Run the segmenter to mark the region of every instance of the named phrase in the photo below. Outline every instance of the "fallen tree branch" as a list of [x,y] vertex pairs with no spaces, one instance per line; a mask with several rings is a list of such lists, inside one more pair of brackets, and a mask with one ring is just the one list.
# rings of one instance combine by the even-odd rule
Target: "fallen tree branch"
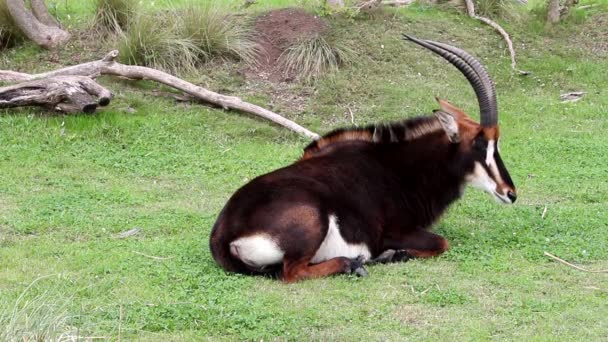
[[0,87],[0,108],[7,108],[23,106],[42,106],[60,110],[66,112],[76,112],[93,113],[98,105],[103,106],[108,105],[112,97],[112,93],[110,91],[96,83],[93,79],[85,76],[57,76],[38,80],[34,80],[25,82],[10,86]]
[[592,273],[608,273],[608,270],[591,270],[575,265],[564,260],[560,258],[545,251],[544,255],[549,257],[559,262],[576,269],[582,271]]
[[383,7],[384,6],[390,6],[394,7],[405,6],[409,5],[415,2],[417,0],[386,0],[382,2]]
[[402,6],[406,6],[411,4],[416,0],[364,0],[357,4],[354,8],[360,11],[369,12],[381,7],[386,6],[397,7]]
[[495,29],[503,38],[507,43],[511,59],[511,65],[512,69],[523,75],[528,75],[529,72],[521,70],[516,67],[515,51],[512,42],[508,33],[498,24],[490,19],[485,17],[479,16],[475,13],[475,6],[472,0],[464,0],[466,6],[467,14],[471,17],[481,21]]
[[28,74],[4,71],[0,70],[0,81],[24,81],[40,79],[62,75],[77,75],[93,77],[100,75],[110,75],[137,80],[151,80],[166,85],[184,92],[198,99],[218,106],[226,110],[231,109],[259,116],[289,129],[310,138],[317,139],[319,135],[273,112],[256,105],[246,102],[238,97],[223,95],[206,89],[161,71],[147,67],[127,65],[116,62],[118,51],[113,50],[100,60],[81,64],[39,74]]

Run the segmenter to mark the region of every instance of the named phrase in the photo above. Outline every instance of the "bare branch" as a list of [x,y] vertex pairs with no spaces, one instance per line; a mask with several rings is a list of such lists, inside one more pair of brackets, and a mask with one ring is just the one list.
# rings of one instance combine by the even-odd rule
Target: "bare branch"
[[576,269],[582,271],[592,273],[608,273],[608,270],[591,270],[575,265],[564,260],[556,256],[545,251],[544,255],[549,257],[559,262]]
[[529,72],[521,70],[516,67],[515,51],[511,40],[509,35],[500,25],[488,18],[476,15],[473,0],[464,0],[465,2],[467,13],[469,16],[481,21],[495,29],[503,38],[507,43],[510,54],[511,60],[511,65],[512,69],[518,72],[523,75],[528,75]]

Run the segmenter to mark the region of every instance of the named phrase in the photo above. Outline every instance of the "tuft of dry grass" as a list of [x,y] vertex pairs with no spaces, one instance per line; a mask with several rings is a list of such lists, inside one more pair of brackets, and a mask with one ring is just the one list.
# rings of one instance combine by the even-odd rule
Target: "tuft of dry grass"
[[521,3],[517,0],[476,0],[475,5],[476,13],[482,16],[492,18],[496,18],[514,20],[519,20],[521,15],[520,10],[519,12],[518,7],[521,7]]
[[97,30],[103,33],[120,33],[128,29],[128,26],[131,20],[141,9],[138,2],[135,0],[97,0],[96,9],[96,14],[94,18],[93,25]]
[[[12,306],[12,310],[6,310],[0,313],[0,340],[7,341],[77,341],[78,337],[74,328],[69,324],[72,318],[68,312],[68,304],[65,300],[61,301],[56,299],[47,292],[44,292],[32,295],[35,285],[42,280],[53,276],[43,276],[34,280],[21,294]],[[9,308],[12,303],[2,303],[4,307]]]
[[167,14],[172,12],[162,12],[155,15],[140,13],[133,18],[127,31],[123,35],[119,46],[120,58],[125,63],[152,67],[170,72],[189,71],[194,70],[199,60],[199,56],[204,55],[204,51],[199,48],[191,38],[182,36],[180,27],[173,17]]
[[352,58],[354,52],[345,45],[319,35],[313,36],[301,39],[286,48],[279,58],[279,63],[286,74],[290,74],[295,73],[302,80],[309,82],[324,73],[338,71],[339,66],[349,62]]
[[167,10],[154,13],[147,13],[142,10],[130,18],[128,29],[120,35],[119,49],[122,60],[127,63],[148,66],[175,73],[192,71],[205,62],[215,57],[240,59],[248,63],[255,63],[257,55],[257,46],[248,30],[238,23],[230,16],[208,3],[189,2],[183,8]]
[[244,61],[247,63],[253,63],[256,59],[258,51],[257,45],[254,41],[249,31],[232,17],[219,8],[208,3],[203,3],[192,1],[179,11],[181,31],[182,36],[191,39],[202,52],[201,58],[206,61],[215,56],[236,58]]

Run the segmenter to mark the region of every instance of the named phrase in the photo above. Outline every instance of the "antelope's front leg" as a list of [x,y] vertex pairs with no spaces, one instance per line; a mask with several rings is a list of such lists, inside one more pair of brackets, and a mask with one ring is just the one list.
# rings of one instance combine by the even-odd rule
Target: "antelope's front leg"
[[[385,257],[390,256],[390,261],[406,261],[411,257],[431,257],[440,255],[449,249],[449,244],[447,240],[441,236],[422,229],[418,229],[395,238],[385,239],[384,242],[384,253],[374,260],[378,259],[383,256]],[[394,250],[391,256],[390,250]]]

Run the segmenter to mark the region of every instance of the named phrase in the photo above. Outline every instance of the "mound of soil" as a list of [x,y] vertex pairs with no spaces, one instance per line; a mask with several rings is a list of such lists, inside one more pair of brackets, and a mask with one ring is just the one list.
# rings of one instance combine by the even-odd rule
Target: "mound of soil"
[[291,8],[272,10],[258,17],[255,22],[254,29],[257,42],[261,49],[258,61],[258,66],[246,73],[251,77],[269,80],[274,82],[289,81],[294,79],[296,75],[289,75],[282,70],[279,64],[279,58],[286,48],[300,39],[310,37],[315,35],[321,33],[328,28],[327,23],[322,19],[301,9]]

